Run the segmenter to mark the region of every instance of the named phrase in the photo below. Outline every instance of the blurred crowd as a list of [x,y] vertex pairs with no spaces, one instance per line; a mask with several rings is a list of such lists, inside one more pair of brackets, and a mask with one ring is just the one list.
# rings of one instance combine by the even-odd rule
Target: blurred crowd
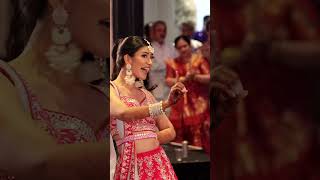
[[214,179],[235,180],[243,179],[248,180],[261,179],[259,180],[279,179],[314,180],[320,178],[319,171],[319,111],[318,107],[319,97],[319,62],[320,48],[319,44],[320,30],[320,20],[319,1],[313,0],[216,0],[214,5],[213,12],[215,55],[214,63],[218,66],[224,66],[238,74],[244,87],[249,91],[248,96],[237,104],[236,109],[220,122],[219,127],[215,128],[212,141],[213,175]]
[[209,90],[208,86],[210,81],[209,60],[210,62],[210,16],[203,17],[203,30],[195,32],[195,23],[190,21],[184,22],[180,25],[180,35],[175,38],[174,42],[166,42],[167,31],[166,22],[160,20],[148,23],[144,26],[145,38],[151,43],[155,50],[154,58],[152,68],[149,74],[149,86],[157,85],[157,88],[152,91],[158,101],[167,97],[171,86],[177,81],[183,82],[188,90],[188,92],[183,99],[170,109],[169,113],[169,117],[175,128],[177,136],[175,141],[180,142],[187,140],[189,144],[201,147],[209,154],[210,118],[208,97],[209,99]]

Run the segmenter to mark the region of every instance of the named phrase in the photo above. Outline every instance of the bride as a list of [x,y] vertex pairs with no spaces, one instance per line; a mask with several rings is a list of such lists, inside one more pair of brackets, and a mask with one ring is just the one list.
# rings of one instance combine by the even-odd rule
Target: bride
[[[145,80],[149,71],[152,66],[153,53],[153,49],[148,41],[136,36],[131,36],[122,40],[121,43],[116,45],[113,50],[113,55],[115,62],[115,66],[113,72],[110,90],[110,97],[122,102],[122,107],[116,104],[115,101],[111,101],[111,110],[119,113],[118,117],[111,120],[111,133],[116,143],[119,156],[117,163],[114,179],[177,179],[170,162],[160,144],[167,143],[175,138],[175,130],[171,123],[165,115],[164,110],[170,106],[176,103],[178,99],[182,97],[186,90],[183,84],[178,81],[172,88],[168,100],[157,102],[150,92],[148,87],[144,87],[144,83],[140,80]],[[131,111],[140,109],[135,113],[131,113],[131,116],[124,114],[120,115],[125,106],[129,106]],[[136,82],[137,78],[141,81]]]
[[[81,59],[85,52],[91,52],[100,57],[107,58],[109,51],[109,38],[110,34],[108,23],[109,16],[108,9],[108,0],[12,0],[13,8],[12,18],[7,47],[8,53],[12,60],[8,63],[0,60],[0,179],[61,179],[102,179],[110,176],[107,172],[109,163],[105,163],[109,153],[108,144],[109,140],[108,127],[108,97],[96,87],[89,84],[81,78]],[[29,39],[26,49],[22,52],[25,41]],[[83,11],[88,12],[84,17]]]
[[[118,122],[114,119],[111,129],[113,130],[113,136],[116,130],[115,127],[116,124],[120,124],[124,127],[124,123],[135,123],[132,121],[139,121],[139,119],[147,118],[152,115],[151,106],[157,104],[145,104],[138,106],[129,106],[122,98],[116,84],[120,79],[120,84],[130,83],[132,88],[136,89],[137,84],[139,89],[141,89],[141,92],[147,92],[149,97],[153,99],[147,91],[146,89],[142,88],[144,82],[140,81],[134,83],[135,77],[134,75],[138,74],[136,70],[132,71],[131,82],[128,81],[129,79],[127,75],[125,77],[126,80],[122,80],[124,72],[122,70],[121,77],[119,75],[121,69],[119,65],[121,64],[120,60],[121,48],[125,48],[124,45],[125,41],[122,41],[121,45],[119,46],[120,41],[118,41],[114,47],[112,53],[112,57],[115,63],[114,72],[112,76],[112,80],[110,90],[110,113],[112,118],[120,119],[121,121],[118,120]],[[184,85],[181,83],[176,83],[171,89],[169,96],[167,100],[163,101],[162,105],[164,109],[169,107],[174,104],[180,99],[182,94],[186,91]],[[133,51],[143,48],[148,50],[144,56],[144,59],[149,59],[153,57],[153,53],[149,52],[149,50],[153,50],[148,41],[142,39],[138,37],[127,37],[126,41],[131,39],[136,41],[140,41],[140,44],[135,44]],[[116,153],[113,144],[112,138],[111,136],[110,147],[110,179],[113,179],[116,163]],[[174,136],[175,132],[169,121],[163,124],[171,126],[167,129],[172,131],[167,134]],[[146,76],[145,75],[147,72],[143,75],[137,75],[141,80],[145,80]],[[166,133],[162,133],[157,137],[163,138]],[[150,59],[148,63],[149,69],[151,66]],[[124,133],[122,128],[121,133]],[[126,75],[128,72],[127,68]],[[133,87],[133,83],[135,84]],[[130,75],[130,69],[129,72]],[[142,142],[139,143],[142,144]]]

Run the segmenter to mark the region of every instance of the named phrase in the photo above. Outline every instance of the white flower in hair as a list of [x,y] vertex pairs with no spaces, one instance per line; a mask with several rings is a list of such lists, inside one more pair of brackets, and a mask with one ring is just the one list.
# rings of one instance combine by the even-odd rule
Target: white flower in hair
[[154,54],[154,49],[151,45],[151,44],[148,40],[144,39],[148,44],[148,48],[150,52]]

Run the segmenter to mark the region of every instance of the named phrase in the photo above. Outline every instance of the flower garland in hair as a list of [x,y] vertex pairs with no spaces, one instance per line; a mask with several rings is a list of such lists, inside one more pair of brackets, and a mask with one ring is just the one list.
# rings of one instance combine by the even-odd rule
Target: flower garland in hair
[[147,43],[148,44],[148,48],[151,53],[154,54],[154,48],[152,47],[150,42],[146,39],[144,39]]
[[119,45],[117,51],[117,57],[116,62],[118,63],[120,55],[120,52],[122,47],[125,43],[127,41],[128,37],[127,37],[123,39]]

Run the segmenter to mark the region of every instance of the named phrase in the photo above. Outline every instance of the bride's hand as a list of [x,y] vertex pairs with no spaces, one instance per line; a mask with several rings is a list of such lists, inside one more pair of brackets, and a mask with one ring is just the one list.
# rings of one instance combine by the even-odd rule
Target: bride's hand
[[185,87],[183,83],[179,82],[179,75],[177,71],[176,73],[176,81],[177,83],[172,86],[169,94],[168,101],[168,102],[170,106],[177,103],[180,98],[186,93],[187,93],[187,89]]

